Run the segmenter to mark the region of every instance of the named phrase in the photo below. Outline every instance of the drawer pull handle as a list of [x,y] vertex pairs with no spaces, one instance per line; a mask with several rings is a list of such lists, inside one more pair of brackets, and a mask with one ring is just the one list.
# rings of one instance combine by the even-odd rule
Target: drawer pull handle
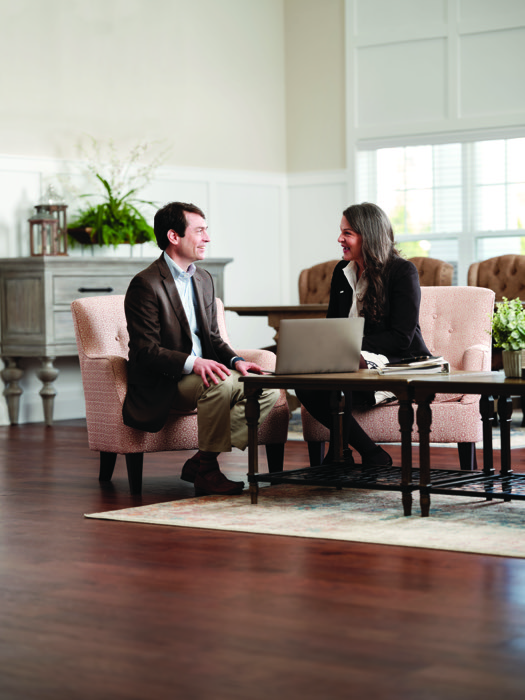
[[82,293],[89,292],[105,292],[110,293],[114,291],[112,287],[91,288],[82,287],[78,289],[78,292]]

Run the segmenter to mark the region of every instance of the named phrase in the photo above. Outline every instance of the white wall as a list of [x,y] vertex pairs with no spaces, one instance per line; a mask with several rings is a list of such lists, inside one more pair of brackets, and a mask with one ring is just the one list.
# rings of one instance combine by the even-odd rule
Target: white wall
[[175,165],[265,171],[285,171],[284,15],[282,0],[75,0],[0,0],[0,92],[2,103],[0,118],[0,153],[22,155],[70,158],[76,156],[75,143],[82,132],[102,139],[113,138],[122,143],[136,142],[137,138],[160,139],[172,146],[171,161]]
[[345,43],[344,0],[285,0],[285,73],[286,77],[287,167],[288,172],[303,172],[331,170],[345,167],[345,82],[344,49]]

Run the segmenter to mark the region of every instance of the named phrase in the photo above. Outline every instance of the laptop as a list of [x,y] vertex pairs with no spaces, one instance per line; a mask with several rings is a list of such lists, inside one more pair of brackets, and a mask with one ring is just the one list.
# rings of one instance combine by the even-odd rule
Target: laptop
[[353,372],[358,371],[364,327],[364,318],[360,317],[345,318],[287,319],[280,321],[275,375]]

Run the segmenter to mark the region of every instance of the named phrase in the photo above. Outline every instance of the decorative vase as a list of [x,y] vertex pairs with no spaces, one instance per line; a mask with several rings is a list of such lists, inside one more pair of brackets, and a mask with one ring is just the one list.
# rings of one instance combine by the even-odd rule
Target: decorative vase
[[505,376],[510,377],[516,377],[521,378],[522,362],[523,350],[505,350],[502,352],[503,366]]

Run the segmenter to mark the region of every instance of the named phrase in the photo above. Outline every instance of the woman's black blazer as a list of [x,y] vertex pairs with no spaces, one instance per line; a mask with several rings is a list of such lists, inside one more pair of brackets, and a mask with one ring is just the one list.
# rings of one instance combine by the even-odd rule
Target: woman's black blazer
[[[386,269],[386,291],[385,314],[380,322],[374,324],[365,317],[364,337],[362,344],[362,350],[384,355],[391,361],[398,361],[404,358],[430,354],[423,339],[419,323],[419,312],[421,293],[418,272],[413,263],[400,257],[396,256]],[[344,269],[349,263],[343,259],[336,267],[333,273],[327,317],[347,317],[352,304],[353,291],[344,273]]]

